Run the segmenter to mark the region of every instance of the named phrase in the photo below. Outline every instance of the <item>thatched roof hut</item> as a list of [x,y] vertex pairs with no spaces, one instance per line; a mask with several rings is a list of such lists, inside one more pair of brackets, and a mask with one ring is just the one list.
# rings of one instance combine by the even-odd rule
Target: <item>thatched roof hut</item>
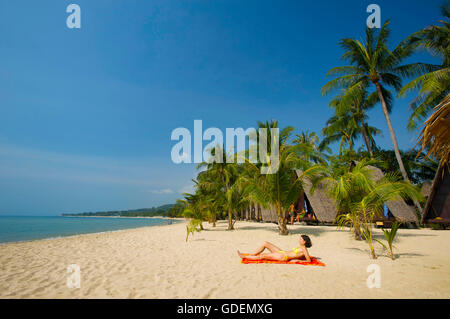
[[[395,201],[389,201],[385,203],[388,208],[398,221],[403,222],[418,222],[414,207],[409,206],[404,200],[397,200]],[[374,171],[374,181],[378,181],[384,176],[383,172],[379,168],[372,166],[367,166]]]
[[[305,177],[303,181],[305,196],[309,201],[312,210],[318,221],[330,223],[334,221],[337,215],[336,207],[334,202],[327,194],[324,189],[322,184],[318,185],[313,194],[311,194],[312,183],[309,178]],[[303,172],[300,170],[296,170],[297,176],[300,176]]]
[[424,150],[428,145],[429,148],[427,156],[434,155],[440,159],[440,163],[431,187],[431,191],[429,196],[423,213],[422,222],[437,222],[450,223],[450,179],[449,175],[450,155],[450,93],[434,108],[433,113],[425,123],[424,128],[421,133],[419,142],[422,146],[420,151]]
[[271,222],[278,223],[278,219],[276,209],[275,207],[271,207],[267,208],[261,207],[261,215],[262,221],[267,222]]
[[422,220],[422,223],[435,222],[450,223],[450,177],[449,171],[445,164],[441,163],[437,171],[431,187],[431,191],[424,209]]

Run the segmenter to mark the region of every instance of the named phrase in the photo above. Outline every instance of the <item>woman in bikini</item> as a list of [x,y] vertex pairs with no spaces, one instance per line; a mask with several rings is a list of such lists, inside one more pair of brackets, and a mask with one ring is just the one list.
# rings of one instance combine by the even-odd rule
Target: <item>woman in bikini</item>
[[[270,243],[269,242],[265,242],[259,247],[255,253],[251,254],[243,254],[238,251],[238,255],[242,258],[253,260],[267,260],[284,261],[288,261],[293,262],[301,260],[311,262],[311,259],[308,252],[307,248],[312,246],[310,238],[306,235],[300,235],[299,240],[299,246],[289,251],[285,251]],[[262,253],[267,248],[271,253]]]

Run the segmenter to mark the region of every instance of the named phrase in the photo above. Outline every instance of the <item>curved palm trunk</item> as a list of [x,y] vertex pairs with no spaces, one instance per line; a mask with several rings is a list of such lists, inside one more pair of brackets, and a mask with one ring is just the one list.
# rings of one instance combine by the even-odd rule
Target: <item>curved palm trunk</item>
[[373,153],[371,148],[369,139],[367,129],[365,125],[364,118],[359,104],[356,101],[356,113],[359,118],[359,123],[361,127],[361,130],[365,144],[371,158],[373,158]]
[[350,135],[349,138],[348,142],[349,146],[349,150],[353,151],[353,139]]
[[[382,107],[391,136],[394,148],[394,150],[402,175],[405,180],[410,181],[403,163],[399,150],[395,133],[392,126],[388,112],[385,100],[381,90],[381,87],[379,83],[375,83],[376,87],[381,103]],[[414,203],[420,214],[421,216],[422,214],[422,208],[419,203],[415,200],[414,199]]]
[[367,132],[365,124],[363,120],[361,119],[360,118],[361,124],[361,129],[364,141],[365,141],[366,147],[369,153],[371,158],[373,158],[373,152],[370,146],[370,142],[368,136],[368,132]]
[[375,83],[378,95],[380,99],[382,107],[383,112],[386,120],[391,137],[393,144],[395,155],[400,168],[401,173],[404,179],[408,181],[409,181],[409,179],[401,157],[395,133],[392,126],[388,112],[385,100],[381,90],[381,87],[379,83]]

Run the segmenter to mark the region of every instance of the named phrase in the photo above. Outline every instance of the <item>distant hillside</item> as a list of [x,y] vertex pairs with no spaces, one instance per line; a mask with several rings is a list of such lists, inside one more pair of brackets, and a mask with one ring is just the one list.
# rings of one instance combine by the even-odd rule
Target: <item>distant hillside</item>
[[109,216],[126,217],[144,217],[163,216],[167,216],[167,212],[175,205],[173,204],[168,204],[157,207],[147,208],[136,209],[132,210],[112,211],[91,212],[75,213],[66,213],[60,214],[63,216],[106,216],[111,217]]

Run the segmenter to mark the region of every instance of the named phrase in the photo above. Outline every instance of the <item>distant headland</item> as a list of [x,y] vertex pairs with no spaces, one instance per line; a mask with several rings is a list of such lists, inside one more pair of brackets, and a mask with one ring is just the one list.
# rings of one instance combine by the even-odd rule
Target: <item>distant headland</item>
[[61,216],[80,216],[89,217],[93,216],[116,217],[152,217],[156,216],[171,217],[172,213],[171,210],[175,204],[167,204],[161,206],[149,208],[145,208],[130,210],[122,210],[106,211],[94,212],[72,213],[62,213]]

